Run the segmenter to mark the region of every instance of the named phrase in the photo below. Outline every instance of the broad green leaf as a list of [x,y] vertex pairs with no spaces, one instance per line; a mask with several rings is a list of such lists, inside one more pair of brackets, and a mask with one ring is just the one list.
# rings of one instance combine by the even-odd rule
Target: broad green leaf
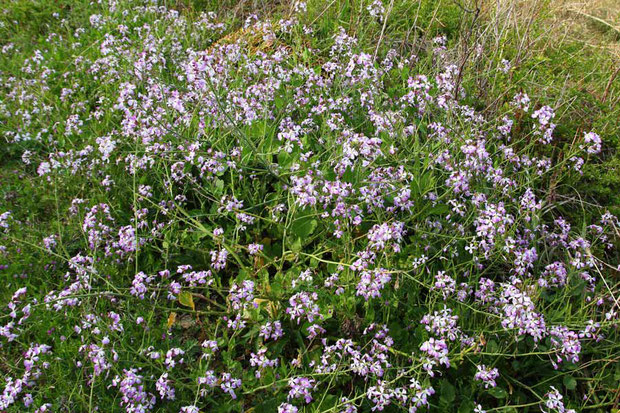
[[496,387],[488,390],[489,393],[494,397],[498,399],[503,399],[507,397],[507,393],[506,390],[503,389],[498,387]]
[[292,224],[291,229],[294,234],[303,239],[307,237],[313,233],[316,228],[318,224],[317,220],[312,218],[311,216],[307,216],[295,220]]
[[190,309],[195,310],[195,306],[191,292],[187,291],[183,291],[179,294],[178,299],[179,303],[184,306],[187,307],[192,308]]
[[444,380],[443,380],[441,384],[440,393],[440,399],[445,402],[450,403],[454,401],[455,399],[455,389],[453,385],[448,382],[450,381]]
[[577,384],[577,383],[576,379],[570,376],[565,376],[563,380],[563,383],[565,387],[569,390],[573,390],[576,388]]

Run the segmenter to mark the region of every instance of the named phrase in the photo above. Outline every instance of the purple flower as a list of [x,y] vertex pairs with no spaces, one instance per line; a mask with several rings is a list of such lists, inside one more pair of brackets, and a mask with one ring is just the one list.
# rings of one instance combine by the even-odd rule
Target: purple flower
[[379,22],[383,22],[383,16],[385,12],[385,9],[381,0],[374,0],[372,3],[367,6],[367,9],[369,13],[372,17],[377,18]]
[[231,286],[230,290],[229,299],[231,303],[233,309],[238,311],[248,306],[248,304],[252,303],[254,299],[254,282],[250,280],[244,280],[241,284],[241,286],[237,285],[236,283]]
[[532,118],[537,119],[538,119],[540,125],[543,126],[547,126],[555,115],[555,114],[552,108],[548,106],[543,106],[532,114]]
[[280,321],[275,321],[273,322],[268,322],[260,327],[259,337],[262,337],[265,341],[270,340],[276,340],[283,336],[282,326]]
[[250,255],[254,255],[258,253],[263,250],[264,246],[261,244],[253,243],[248,245],[248,250]]
[[448,368],[450,365],[447,355],[448,355],[448,348],[444,340],[438,340],[431,338],[420,346],[420,350],[428,354],[432,358],[437,360],[440,364],[444,364]]
[[369,247],[375,250],[382,250],[386,248],[390,242],[392,245],[395,251],[399,251],[399,245],[402,240],[405,233],[404,224],[397,221],[389,224],[385,223],[378,225],[374,225],[370,231],[369,231],[367,236],[369,240]]
[[440,291],[444,299],[453,294],[456,290],[456,281],[451,277],[444,272],[446,271],[439,271],[435,276],[435,282],[432,288],[434,290]]
[[305,402],[309,403],[313,400],[311,395],[310,390],[314,389],[316,381],[314,379],[303,377],[297,377],[289,379],[288,384],[290,388],[287,398],[290,399],[304,398]]
[[301,322],[302,318],[306,318],[309,322],[313,322],[315,318],[319,316],[319,306],[315,303],[318,299],[317,293],[300,292],[292,296],[289,300],[289,306],[286,310],[286,313],[290,315],[291,320],[295,321],[296,320],[298,324]]
[[[564,359],[572,363],[578,363],[581,350],[581,343],[578,334],[570,330],[564,326],[554,326],[549,331],[549,335],[553,348],[557,350],[556,359],[558,363],[562,362]],[[553,362],[554,366],[558,366]]]
[[228,252],[226,249],[222,249],[218,251],[212,251],[210,252],[211,258],[211,264],[213,268],[217,270],[221,270],[225,268],[227,262]]
[[366,393],[367,398],[375,405],[370,409],[373,411],[377,410],[379,411],[383,411],[385,407],[391,404],[391,400],[393,396],[393,392],[388,386],[385,382],[379,380],[375,386],[369,387]]
[[212,370],[209,370],[205,372],[204,376],[198,377],[197,382],[201,385],[206,385],[212,388],[216,386],[217,384],[217,377]]
[[584,133],[584,145],[580,146],[582,150],[586,150],[588,154],[596,154],[600,152],[602,147],[602,141],[599,135],[593,132]]
[[495,379],[499,378],[499,373],[497,368],[489,368],[484,365],[477,365],[477,371],[474,377],[475,379],[483,382],[485,388],[496,387]]
[[159,393],[162,400],[166,399],[171,400],[175,400],[175,390],[170,384],[170,380],[168,380],[168,373],[163,373],[159,378],[156,383],[156,388]]
[[554,386],[551,386],[551,390],[545,395],[546,400],[544,402],[544,406],[549,409],[546,413],[552,413],[550,412],[559,413],[575,413],[574,409],[566,409],[562,400],[563,396],[559,392]]
[[129,253],[135,251],[137,247],[137,241],[135,233],[135,230],[133,226],[129,225],[121,228],[118,233],[119,239],[118,246],[123,253]]
[[130,289],[130,294],[140,298],[140,299],[144,299],[147,291],[148,284],[150,284],[154,277],[148,276],[142,272],[138,272],[134,277],[132,282],[132,286]]
[[505,329],[517,329],[519,334],[528,334],[532,336],[534,341],[538,341],[548,334],[544,317],[536,312],[534,304],[528,295],[513,285],[507,284],[502,284],[503,288],[499,302],[500,302],[503,315],[501,323]]
[[257,368],[255,375],[259,379],[261,376],[261,372],[264,368],[269,367],[274,367],[278,365],[278,359],[273,359],[271,360],[266,357],[267,348],[262,348],[256,353],[251,352],[250,365]]
[[365,270],[360,273],[360,282],[357,284],[356,295],[364,297],[367,301],[371,298],[381,297],[380,292],[391,279],[390,273],[386,270],[382,268],[371,270]]
[[168,370],[170,370],[175,367],[177,363],[182,364],[183,364],[184,360],[182,357],[179,361],[175,361],[175,357],[181,356],[185,354],[185,353],[182,349],[178,348],[173,348],[169,350],[168,350],[166,354],[166,357],[164,361],[164,364]]
[[552,108],[548,106],[543,106],[532,114],[532,118],[537,119],[539,123],[538,128],[534,133],[538,135],[542,135],[539,139],[540,142],[544,144],[549,144],[551,141],[553,132],[556,126],[556,125],[550,122],[556,116]]
[[221,381],[220,388],[226,393],[230,395],[232,399],[236,399],[237,397],[234,390],[241,386],[241,380],[236,378],[232,377],[230,373],[223,373],[221,377]]
[[436,311],[432,314],[425,315],[420,322],[421,324],[425,325],[425,329],[440,338],[454,341],[461,336],[462,333],[457,324],[458,316],[452,314],[452,310],[448,308],[444,307],[444,309],[438,312]]
[[278,406],[278,413],[298,413],[298,408],[288,403],[283,403]]
[[120,404],[128,410],[143,412],[149,412],[154,406],[156,401],[155,396],[145,391],[142,376],[137,374],[138,369],[123,370],[123,376],[116,376],[112,382],[112,386],[118,387],[121,394],[121,399]]

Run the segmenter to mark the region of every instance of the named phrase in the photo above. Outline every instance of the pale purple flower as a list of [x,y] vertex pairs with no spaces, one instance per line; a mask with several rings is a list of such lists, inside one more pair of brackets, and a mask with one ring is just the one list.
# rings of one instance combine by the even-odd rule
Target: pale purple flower
[[543,410],[543,412],[548,413],[575,413],[574,409],[566,409],[563,402],[563,397],[555,387],[551,385],[551,389],[545,396],[544,406],[548,409],[547,411]]
[[289,306],[286,310],[286,313],[290,315],[291,320],[296,321],[298,325],[304,317],[310,322],[314,321],[319,315],[319,307],[316,303],[318,296],[316,292],[311,293],[303,292],[298,292],[289,299]]
[[168,378],[168,373],[163,373],[159,378],[156,383],[156,388],[159,393],[162,400],[166,399],[171,400],[175,400],[175,388],[170,385],[170,381]]
[[297,377],[289,379],[288,384],[290,388],[287,398],[292,399],[303,398],[308,405],[313,399],[310,391],[314,388],[316,382],[314,379],[303,377]]
[[254,255],[259,253],[259,252],[263,250],[264,246],[261,244],[255,243],[253,243],[248,245],[248,250],[250,255]]
[[221,382],[220,387],[224,392],[229,394],[232,399],[236,399],[237,397],[234,390],[241,386],[241,380],[233,377],[230,373],[223,373],[221,376]]
[[270,340],[276,340],[283,336],[282,326],[280,321],[275,321],[273,322],[267,322],[260,328],[259,337],[262,337],[265,341]]
[[383,4],[381,0],[373,0],[372,3],[367,6],[367,9],[369,13],[372,17],[377,18],[379,22],[383,22],[383,16],[385,12],[385,9]]
[[371,270],[365,270],[360,273],[360,280],[356,288],[356,295],[361,296],[368,300],[371,298],[376,298],[381,296],[381,291],[385,286],[385,285],[391,281],[391,276],[389,272],[382,268]]
[[278,413],[298,413],[298,408],[288,403],[283,403],[278,406]]
[[580,148],[586,150],[588,154],[596,154],[600,152],[602,147],[602,141],[599,135],[593,132],[584,133],[584,144]]
[[484,365],[477,365],[477,371],[474,377],[475,379],[483,382],[485,388],[496,387],[496,383],[495,379],[499,378],[499,373],[497,368],[489,368]]

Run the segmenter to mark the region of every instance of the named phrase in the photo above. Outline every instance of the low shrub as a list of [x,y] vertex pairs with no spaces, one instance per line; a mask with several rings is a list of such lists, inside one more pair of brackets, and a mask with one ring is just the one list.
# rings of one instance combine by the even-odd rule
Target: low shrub
[[[532,102],[525,89],[504,97],[494,112],[475,107],[476,82],[466,82],[446,36],[430,38],[413,57],[388,47],[369,51],[344,29],[335,28],[316,46],[318,21],[310,21],[303,3],[294,3],[281,19],[249,17],[240,25],[220,20],[215,13],[188,14],[146,2],[107,2],[95,5],[81,20],[71,6],[47,17],[45,38],[34,51],[13,43],[3,44],[1,116],[7,166],[2,173],[4,205],[0,211],[5,312],[0,318],[0,369],[5,379],[0,402],[1,411],[279,411],[499,411],[538,410],[558,412],[613,407],[617,368],[618,285],[610,276],[617,262],[618,219],[608,212],[588,207],[587,219],[561,213],[568,207],[558,188],[576,177],[603,148],[596,130],[583,131],[571,141],[557,138],[554,102]],[[363,21],[380,31],[385,9],[378,1],[365,7]],[[504,76],[510,69],[501,62],[488,75]]]

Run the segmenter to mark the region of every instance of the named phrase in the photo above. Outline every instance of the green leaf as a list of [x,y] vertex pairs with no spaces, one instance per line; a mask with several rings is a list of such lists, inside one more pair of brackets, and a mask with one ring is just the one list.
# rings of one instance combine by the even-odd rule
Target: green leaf
[[278,406],[280,402],[277,398],[273,397],[275,398],[270,398],[263,402],[254,406],[254,408],[253,412],[256,413],[264,413],[277,411]]
[[313,233],[316,228],[318,224],[317,220],[313,219],[312,216],[308,216],[297,219],[292,223],[291,230],[294,234],[303,239],[307,237]]
[[285,107],[286,103],[285,99],[281,96],[276,96],[275,99],[274,98],[276,108],[279,110],[283,109]]
[[475,408],[475,403],[470,400],[466,400],[460,404],[458,411],[460,413],[469,413],[473,412]]
[[178,299],[179,303],[184,306],[187,307],[192,308],[190,309],[195,310],[195,306],[191,292],[185,291],[183,291],[179,294]]
[[367,307],[365,317],[365,319],[369,324],[373,322],[375,318],[375,312],[374,307],[373,305],[366,302],[365,306]]
[[455,399],[455,387],[446,380],[441,381],[440,395],[440,399],[448,403],[452,403]]
[[282,151],[278,153],[277,157],[279,166],[283,168],[287,168],[291,165],[293,161],[293,157],[285,151]]
[[437,215],[442,216],[447,214],[450,210],[449,206],[445,204],[441,204],[429,209],[426,212],[425,216]]
[[224,181],[220,179],[216,179],[215,184],[214,193],[217,194],[222,194],[224,191]]
[[290,247],[291,251],[295,254],[289,254],[292,256],[286,255],[285,258],[287,260],[293,260],[296,258],[296,254],[300,252],[302,248],[302,242],[301,237],[296,237],[294,241],[291,243]]
[[400,72],[401,78],[403,81],[407,81],[409,77],[409,67],[405,66]]
[[577,384],[577,383],[576,379],[570,376],[565,376],[563,380],[563,383],[565,387],[569,390],[573,390],[576,388]]
[[504,389],[497,387],[496,387],[488,390],[489,393],[494,397],[498,399],[503,399],[507,397],[507,393]]

